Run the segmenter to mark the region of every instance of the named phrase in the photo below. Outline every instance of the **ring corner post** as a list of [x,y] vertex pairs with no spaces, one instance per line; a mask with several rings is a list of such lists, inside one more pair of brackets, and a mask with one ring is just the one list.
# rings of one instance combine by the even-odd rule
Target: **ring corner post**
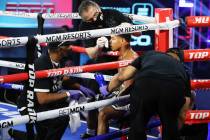
[[[155,30],[155,50],[158,51],[163,52],[167,52],[165,51],[169,48],[172,48],[173,46],[173,29],[168,29],[170,30]],[[173,9],[171,8],[156,8],[155,11],[155,17],[157,25],[159,23],[170,21],[174,20],[173,19]]]

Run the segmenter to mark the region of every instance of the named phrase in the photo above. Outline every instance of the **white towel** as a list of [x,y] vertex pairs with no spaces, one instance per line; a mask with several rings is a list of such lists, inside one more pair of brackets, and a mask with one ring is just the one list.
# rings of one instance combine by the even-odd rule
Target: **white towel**
[[[80,118],[80,114],[78,113],[72,113],[74,114],[70,114],[69,117],[70,120],[69,121],[70,128],[72,133],[75,133],[77,130],[81,125]],[[87,100],[85,96],[81,96],[79,100],[78,101],[76,100],[70,100],[69,105],[70,107],[74,105],[79,105],[77,104],[86,103],[87,101]],[[83,115],[88,113],[83,112]],[[82,91],[78,90],[76,91],[80,92]],[[71,94],[71,89],[70,92]],[[82,92],[81,94],[83,95]]]

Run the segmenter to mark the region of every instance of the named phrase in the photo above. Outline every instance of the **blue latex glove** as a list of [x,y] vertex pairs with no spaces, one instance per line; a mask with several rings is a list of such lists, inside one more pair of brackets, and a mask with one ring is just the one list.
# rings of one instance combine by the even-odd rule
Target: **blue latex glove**
[[95,96],[95,92],[94,92],[90,89],[81,85],[80,86],[80,91],[83,92],[86,97],[94,97]]
[[79,98],[83,95],[81,93],[75,90],[75,91],[70,90],[65,92],[67,93],[67,94],[69,98],[75,100],[79,100]]
[[104,80],[104,76],[102,74],[98,73],[97,73],[94,75],[95,79],[99,85],[101,87],[107,85],[106,81]]
[[103,85],[105,86],[101,86],[99,89],[101,93],[104,97],[110,94],[109,93],[107,90],[107,85]]

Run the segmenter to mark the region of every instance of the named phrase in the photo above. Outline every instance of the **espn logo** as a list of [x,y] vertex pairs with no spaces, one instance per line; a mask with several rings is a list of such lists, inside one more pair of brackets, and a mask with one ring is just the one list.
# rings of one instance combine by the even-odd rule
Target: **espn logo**
[[205,16],[207,17],[203,16],[200,16],[202,17],[194,17],[194,22],[192,23],[208,23],[210,19],[210,17]]
[[209,117],[209,112],[207,112],[195,113],[191,112],[190,115],[190,119],[205,119]]
[[208,58],[209,54],[209,52],[190,52],[189,55],[189,59],[201,59]]
[[54,13],[55,11],[55,7],[54,3],[31,3],[27,2],[29,3],[17,2],[8,2],[6,5],[6,11],[20,12],[33,13]]
[[119,67],[123,67],[128,66],[131,62],[131,60],[127,60],[123,61],[120,61],[119,63]]

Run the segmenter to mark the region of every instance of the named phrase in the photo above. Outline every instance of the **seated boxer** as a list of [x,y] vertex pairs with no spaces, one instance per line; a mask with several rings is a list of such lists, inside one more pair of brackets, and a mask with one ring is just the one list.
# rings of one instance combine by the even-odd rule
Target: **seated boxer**
[[[108,106],[103,108],[104,109],[100,110],[98,117],[98,124],[97,135],[99,135],[107,133],[108,131],[109,126],[108,123],[110,119],[118,119],[123,116],[124,116],[127,111],[128,111],[128,103],[124,103],[126,104]],[[119,51],[120,55],[118,59],[119,60],[128,60],[137,58],[137,56],[138,56],[136,52],[134,52],[130,46],[130,42],[131,36],[130,34],[122,35],[113,35],[111,36],[110,45],[112,50],[115,51]],[[106,89],[107,87],[102,75],[98,74],[95,75],[96,80],[99,84],[100,88],[100,91],[104,97],[108,95],[109,94]],[[128,80],[123,83],[118,90],[118,92],[115,92],[116,96],[120,96],[125,94],[129,94],[129,90],[125,90],[133,83],[133,79],[129,80]],[[119,67],[118,72],[124,69]]]

